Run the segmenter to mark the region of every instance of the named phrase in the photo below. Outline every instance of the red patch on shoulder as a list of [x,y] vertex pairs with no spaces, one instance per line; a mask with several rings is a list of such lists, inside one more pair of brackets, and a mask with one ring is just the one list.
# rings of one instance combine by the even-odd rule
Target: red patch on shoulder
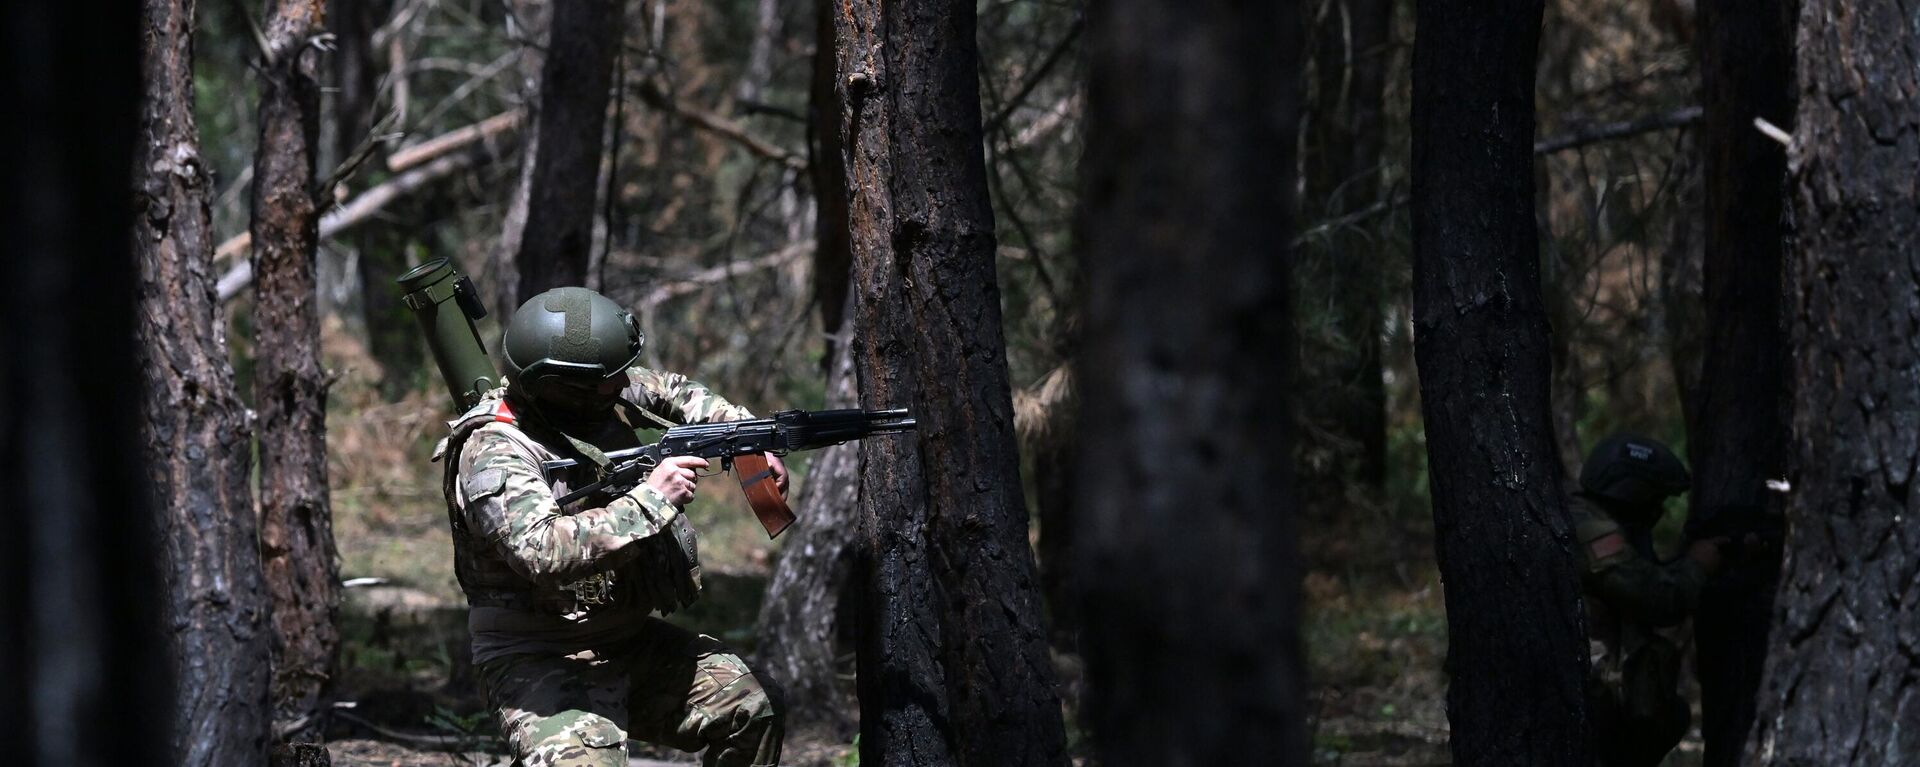
[[1594,561],[1601,561],[1620,553],[1626,548],[1626,541],[1623,534],[1615,532],[1596,538],[1588,543],[1590,558]]
[[500,400],[493,411],[494,421],[514,424],[517,422],[517,418],[507,404],[505,400]]

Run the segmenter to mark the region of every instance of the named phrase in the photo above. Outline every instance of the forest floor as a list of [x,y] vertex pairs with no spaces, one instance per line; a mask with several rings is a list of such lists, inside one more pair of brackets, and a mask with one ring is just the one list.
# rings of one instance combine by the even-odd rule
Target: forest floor
[[[336,371],[328,422],[332,495],[343,579],[374,578],[378,583],[348,588],[340,614],[343,639],[336,714],[327,733],[334,764],[397,767],[504,765],[503,746],[477,689],[468,655],[464,604],[455,581],[438,465],[427,460],[448,416],[443,393],[423,383],[394,402],[376,392],[373,364],[339,328],[329,328],[325,344],[329,366]],[[1422,509],[1378,510],[1303,520],[1302,548],[1306,559],[1304,634],[1312,686],[1309,708],[1314,764],[1359,767],[1417,767],[1449,764],[1444,697],[1445,622],[1439,577],[1432,558],[1431,527]],[[700,524],[706,588],[700,603],[669,620],[717,637],[751,656],[756,616],[778,543],[768,542],[737,493],[703,493],[689,512]],[[836,767],[858,763],[850,733],[791,733],[783,763],[797,767]],[[1073,717],[1079,685],[1077,658],[1056,656],[1068,700],[1069,739],[1076,753],[1084,749]],[[637,767],[698,763],[694,755],[630,743]],[[1666,764],[1671,767],[1699,764],[1697,731]],[[794,462],[798,481],[804,481],[805,459]]]

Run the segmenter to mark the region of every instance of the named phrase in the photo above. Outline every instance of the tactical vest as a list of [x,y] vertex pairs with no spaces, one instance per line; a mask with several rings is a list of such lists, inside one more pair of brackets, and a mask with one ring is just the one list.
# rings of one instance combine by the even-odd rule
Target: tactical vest
[[[599,610],[653,610],[665,614],[693,603],[702,587],[696,535],[684,514],[674,516],[666,535],[656,535],[628,545],[644,547],[637,557],[619,566],[558,587],[538,584],[514,571],[501,551],[469,530],[457,491],[460,479],[459,450],[475,431],[492,423],[505,426],[497,431],[527,451],[537,464],[562,457],[554,450],[525,433],[503,398],[503,390],[496,389],[468,412],[448,423],[452,432],[435,451],[434,459],[444,461],[444,491],[455,550],[455,574],[471,606],[499,607],[553,615],[576,616]],[[542,478],[557,497],[592,480],[597,469],[584,461],[576,467],[549,473],[541,467]],[[560,511],[567,515],[606,504],[616,496],[595,493]]]

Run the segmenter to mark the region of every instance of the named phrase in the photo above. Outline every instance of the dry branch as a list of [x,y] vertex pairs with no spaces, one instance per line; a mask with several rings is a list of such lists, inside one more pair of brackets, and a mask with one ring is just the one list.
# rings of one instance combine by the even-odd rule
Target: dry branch
[[390,154],[387,160],[388,169],[393,172],[400,173],[471,145],[475,142],[488,140],[518,128],[525,115],[524,110],[516,109],[495,116],[485,120],[397,150]]
[[[394,153],[387,162],[392,171],[410,171],[368,190],[326,216],[320,224],[320,237],[322,241],[358,224],[388,203],[446,175],[472,166],[478,158],[467,156],[448,163],[435,162],[427,167],[415,167],[430,161],[445,160],[450,153],[502,136],[517,128],[523,115],[522,110],[514,110],[448,133]],[[223,242],[214,250],[215,263],[243,254],[252,246],[251,232],[234,235]],[[229,298],[228,281],[235,278],[237,267],[220,280],[221,300]],[[235,290],[251,279],[250,274],[238,283]]]
[[751,272],[784,265],[812,252],[813,243],[795,243],[771,254],[741,262],[731,262],[699,271],[676,280],[660,284],[638,302],[643,310],[649,310],[673,298],[693,292],[704,286],[721,282]]
[[1582,125],[1566,133],[1536,141],[1533,148],[1534,154],[1547,154],[1606,141],[1629,137],[1655,131],[1689,126],[1700,121],[1703,112],[1702,107],[1696,105],[1661,113],[1643,116],[1632,120]]
[[796,170],[805,170],[806,162],[803,157],[752,134],[739,124],[721,115],[677,101],[651,81],[639,85],[641,99],[649,105],[669,112],[684,118],[695,125],[738,144],[753,155],[778,162]]

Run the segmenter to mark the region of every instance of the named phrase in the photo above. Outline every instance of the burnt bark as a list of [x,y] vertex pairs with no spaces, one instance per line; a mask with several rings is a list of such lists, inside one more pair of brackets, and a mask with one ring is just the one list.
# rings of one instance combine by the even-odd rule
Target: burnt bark
[[[1312,298],[1301,320],[1313,323],[1313,332],[1302,334],[1303,402],[1310,402],[1316,443],[1302,467],[1302,492],[1311,504],[1333,512],[1353,484],[1379,491],[1386,479],[1386,399],[1381,355],[1386,258],[1380,238],[1358,225],[1336,227],[1306,243],[1296,258],[1296,280],[1304,294]],[[1392,4],[1386,0],[1332,0],[1308,5],[1319,12],[1312,27],[1313,99],[1302,162],[1306,193],[1299,209],[1305,221],[1333,220],[1379,202],[1384,138],[1383,110]]]
[[182,765],[257,763],[265,760],[270,722],[268,699],[270,638],[250,479],[252,431],[246,407],[238,395],[224,337],[224,318],[214,294],[210,209],[211,180],[201,160],[194,111],[191,32],[195,7],[191,0],[148,0],[144,3],[143,56],[145,89],[134,178],[135,216],[132,243],[138,258],[139,320],[136,328],[141,356],[142,443],[165,537],[172,670],[175,675],[173,753]]
[[[134,338],[137,275],[128,237],[136,201],[129,171],[140,154],[139,179],[147,182],[154,139],[135,132],[153,108],[190,107],[185,89],[155,88],[142,114],[142,79],[180,85],[161,73],[186,72],[189,5],[156,1],[145,5],[38,4],[9,6],[0,23],[9,65],[0,75],[0,101],[9,109],[0,134],[12,153],[0,175],[0,226],[8,233],[7,299],[0,307],[0,402],[0,525],[0,709],[8,762],[46,767],[173,762],[166,753],[170,721],[159,535],[139,436],[143,380]],[[164,143],[164,149],[194,157],[193,144]]]
[[272,695],[276,734],[298,741],[316,737],[323,727],[339,635],[334,620],[339,601],[339,582],[328,495],[325,432],[327,378],[320,359],[320,320],[314,268],[319,212],[316,198],[315,157],[318,142],[320,50],[311,40],[322,31],[325,3],[314,0],[273,0],[264,23],[266,47],[258,67],[262,87],[251,215],[256,326],[254,393],[258,422],[260,549],[272,611],[273,661]]
[[963,0],[857,1],[835,6],[836,87],[842,100],[853,255],[854,357],[863,407],[910,405],[920,425],[913,438],[866,439],[861,445],[862,641],[857,653],[861,712],[861,762],[872,765],[1064,765],[1064,729],[1047,648],[1019,476],[994,261],[995,245],[982,146],[974,4]]
[[622,4],[614,0],[557,0],[551,10],[534,125],[528,141],[519,202],[525,218],[509,222],[513,267],[503,271],[503,311],[511,311],[530,297],[555,287],[586,285],[601,161],[605,145],[605,129],[622,22]]
[[[1696,519],[1711,515],[1724,528],[1757,527],[1763,515],[1779,512],[1777,495],[1766,491],[1765,480],[1783,476],[1786,442],[1786,337],[1782,310],[1786,149],[1753,127],[1755,116],[1790,129],[1793,109],[1793,0],[1703,0],[1698,7],[1698,53],[1701,61],[1703,122],[1699,138],[1704,162],[1704,228],[1703,277],[1706,334],[1699,387],[1688,440],[1695,473],[1691,509]],[[1754,715],[1778,576],[1778,550],[1729,564],[1706,582],[1695,621],[1706,764],[1715,767],[1738,765]]]
[[1788,323],[1791,348],[1788,531],[1765,676],[1745,760],[1752,764],[1888,765],[1912,763],[1920,751],[1920,732],[1913,725],[1920,708],[1920,596],[1920,496],[1910,490],[1920,458],[1920,381],[1913,373],[1920,365],[1920,275],[1912,256],[1920,247],[1920,192],[1913,183],[1920,170],[1920,50],[1914,43],[1920,8],[1805,0],[1798,17],[1797,116],[1789,157]]
[[1429,458],[1437,552],[1448,618],[1449,715],[1453,760],[1460,765],[1588,764],[1593,759],[1585,719],[1586,631],[1549,395],[1551,369],[1548,324],[1542,300],[1533,189],[1534,71],[1542,11],[1540,0],[1477,0],[1465,4],[1419,0],[1413,68],[1412,157],[1413,287],[1416,353]]
[[1082,404],[1075,549],[1086,627],[1081,642],[1087,665],[1086,717],[1099,760],[1104,765],[1306,764],[1304,667],[1298,628],[1300,601],[1288,392],[1293,341],[1288,269],[1301,10],[1295,3],[1245,4],[1211,1],[1178,6],[1146,0],[1111,0],[1091,8],[1084,194],[1077,232],[1088,301],[1076,381]]

